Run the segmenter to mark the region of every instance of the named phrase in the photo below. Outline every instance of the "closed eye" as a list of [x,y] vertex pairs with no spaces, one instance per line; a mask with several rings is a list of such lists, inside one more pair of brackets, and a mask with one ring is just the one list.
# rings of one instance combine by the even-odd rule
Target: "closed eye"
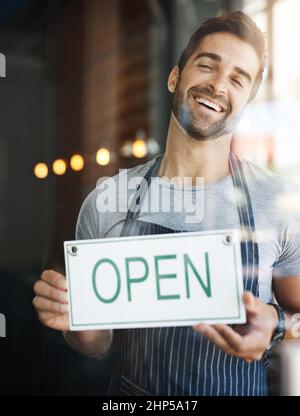
[[238,86],[242,88],[243,86],[243,85],[238,79],[234,79],[233,77],[232,82],[234,83]]
[[205,69],[212,70],[214,69],[210,66],[208,65],[199,64],[198,66]]

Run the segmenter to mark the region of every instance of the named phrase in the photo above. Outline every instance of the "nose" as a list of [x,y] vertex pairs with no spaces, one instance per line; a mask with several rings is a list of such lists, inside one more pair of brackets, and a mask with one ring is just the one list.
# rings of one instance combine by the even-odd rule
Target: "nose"
[[214,91],[215,95],[224,95],[227,91],[227,89],[226,82],[223,76],[215,74],[209,81],[209,87]]

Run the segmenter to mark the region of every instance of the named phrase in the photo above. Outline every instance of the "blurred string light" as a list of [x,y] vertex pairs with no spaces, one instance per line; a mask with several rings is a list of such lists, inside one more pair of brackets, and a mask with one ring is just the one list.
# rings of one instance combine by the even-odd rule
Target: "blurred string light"
[[158,142],[153,138],[149,138],[147,141],[147,144],[148,152],[150,155],[154,155],[160,152],[160,146]]
[[127,157],[127,158],[132,156],[132,142],[129,140],[126,140],[121,148],[121,154],[123,157]]
[[71,168],[75,171],[81,171],[84,167],[84,158],[79,154],[75,154],[71,157],[70,162],[70,164]]
[[110,152],[107,148],[100,148],[97,152],[96,157],[96,161],[99,165],[104,166],[108,165],[110,162],[111,157]]
[[61,176],[61,175],[65,174],[67,168],[66,163],[63,159],[58,159],[54,161],[52,166],[53,172],[57,175]]
[[144,158],[147,154],[147,145],[145,141],[145,140],[138,138],[133,142],[132,147],[132,153],[134,157],[139,158]]
[[[129,140],[125,141],[120,150],[120,154],[124,157],[128,158],[133,157],[141,159],[147,156],[152,156],[157,154],[160,150],[160,144],[153,138],[147,139],[145,133],[142,131],[138,131],[135,140]],[[106,166],[112,162],[116,162],[118,157],[116,153],[112,152],[107,147],[101,147],[96,153],[96,162],[101,166]],[[70,166],[72,170],[77,171],[83,170],[85,163],[84,157],[79,154],[74,154],[70,159]],[[65,174],[67,169],[67,162],[63,159],[58,159],[53,162],[52,167],[53,173],[60,176]],[[48,166],[44,163],[37,163],[34,168],[34,174],[37,178],[42,179],[46,178],[48,175]]]
[[148,151],[146,141],[146,135],[145,131],[140,129],[136,133],[136,137],[132,144],[132,155],[138,159],[143,158],[146,156]]
[[47,177],[48,175],[48,168],[46,164],[44,163],[39,163],[35,165],[34,170],[34,175],[39,179],[43,179]]
[[131,141],[126,141],[121,148],[121,155],[124,157],[128,158],[133,156],[137,158],[142,158],[148,155],[150,156],[158,154],[160,150],[160,146],[158,142],[153,138],[146,139],[140,138],[135,139],[137,140]]

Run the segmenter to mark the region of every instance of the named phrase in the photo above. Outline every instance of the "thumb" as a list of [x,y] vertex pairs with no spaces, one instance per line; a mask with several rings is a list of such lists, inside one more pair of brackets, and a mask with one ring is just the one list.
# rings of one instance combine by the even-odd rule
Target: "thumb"
[[252,293],[250,292],[244,292],[243,296],[243,300],[246,310],[247,313],[256,313],[257,311],[256,299]]

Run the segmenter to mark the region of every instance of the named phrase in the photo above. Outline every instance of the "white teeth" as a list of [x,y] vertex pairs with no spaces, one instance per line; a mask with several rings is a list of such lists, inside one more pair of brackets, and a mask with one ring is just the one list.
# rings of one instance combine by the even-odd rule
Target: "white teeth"
[[213,109],[218,112],[220,112],[222,111],[222,107],[215,103],[211,102],[206,99],[202,97],[196,97],[195,99],[198,103],[203,104],[204,104],[209,107]]

